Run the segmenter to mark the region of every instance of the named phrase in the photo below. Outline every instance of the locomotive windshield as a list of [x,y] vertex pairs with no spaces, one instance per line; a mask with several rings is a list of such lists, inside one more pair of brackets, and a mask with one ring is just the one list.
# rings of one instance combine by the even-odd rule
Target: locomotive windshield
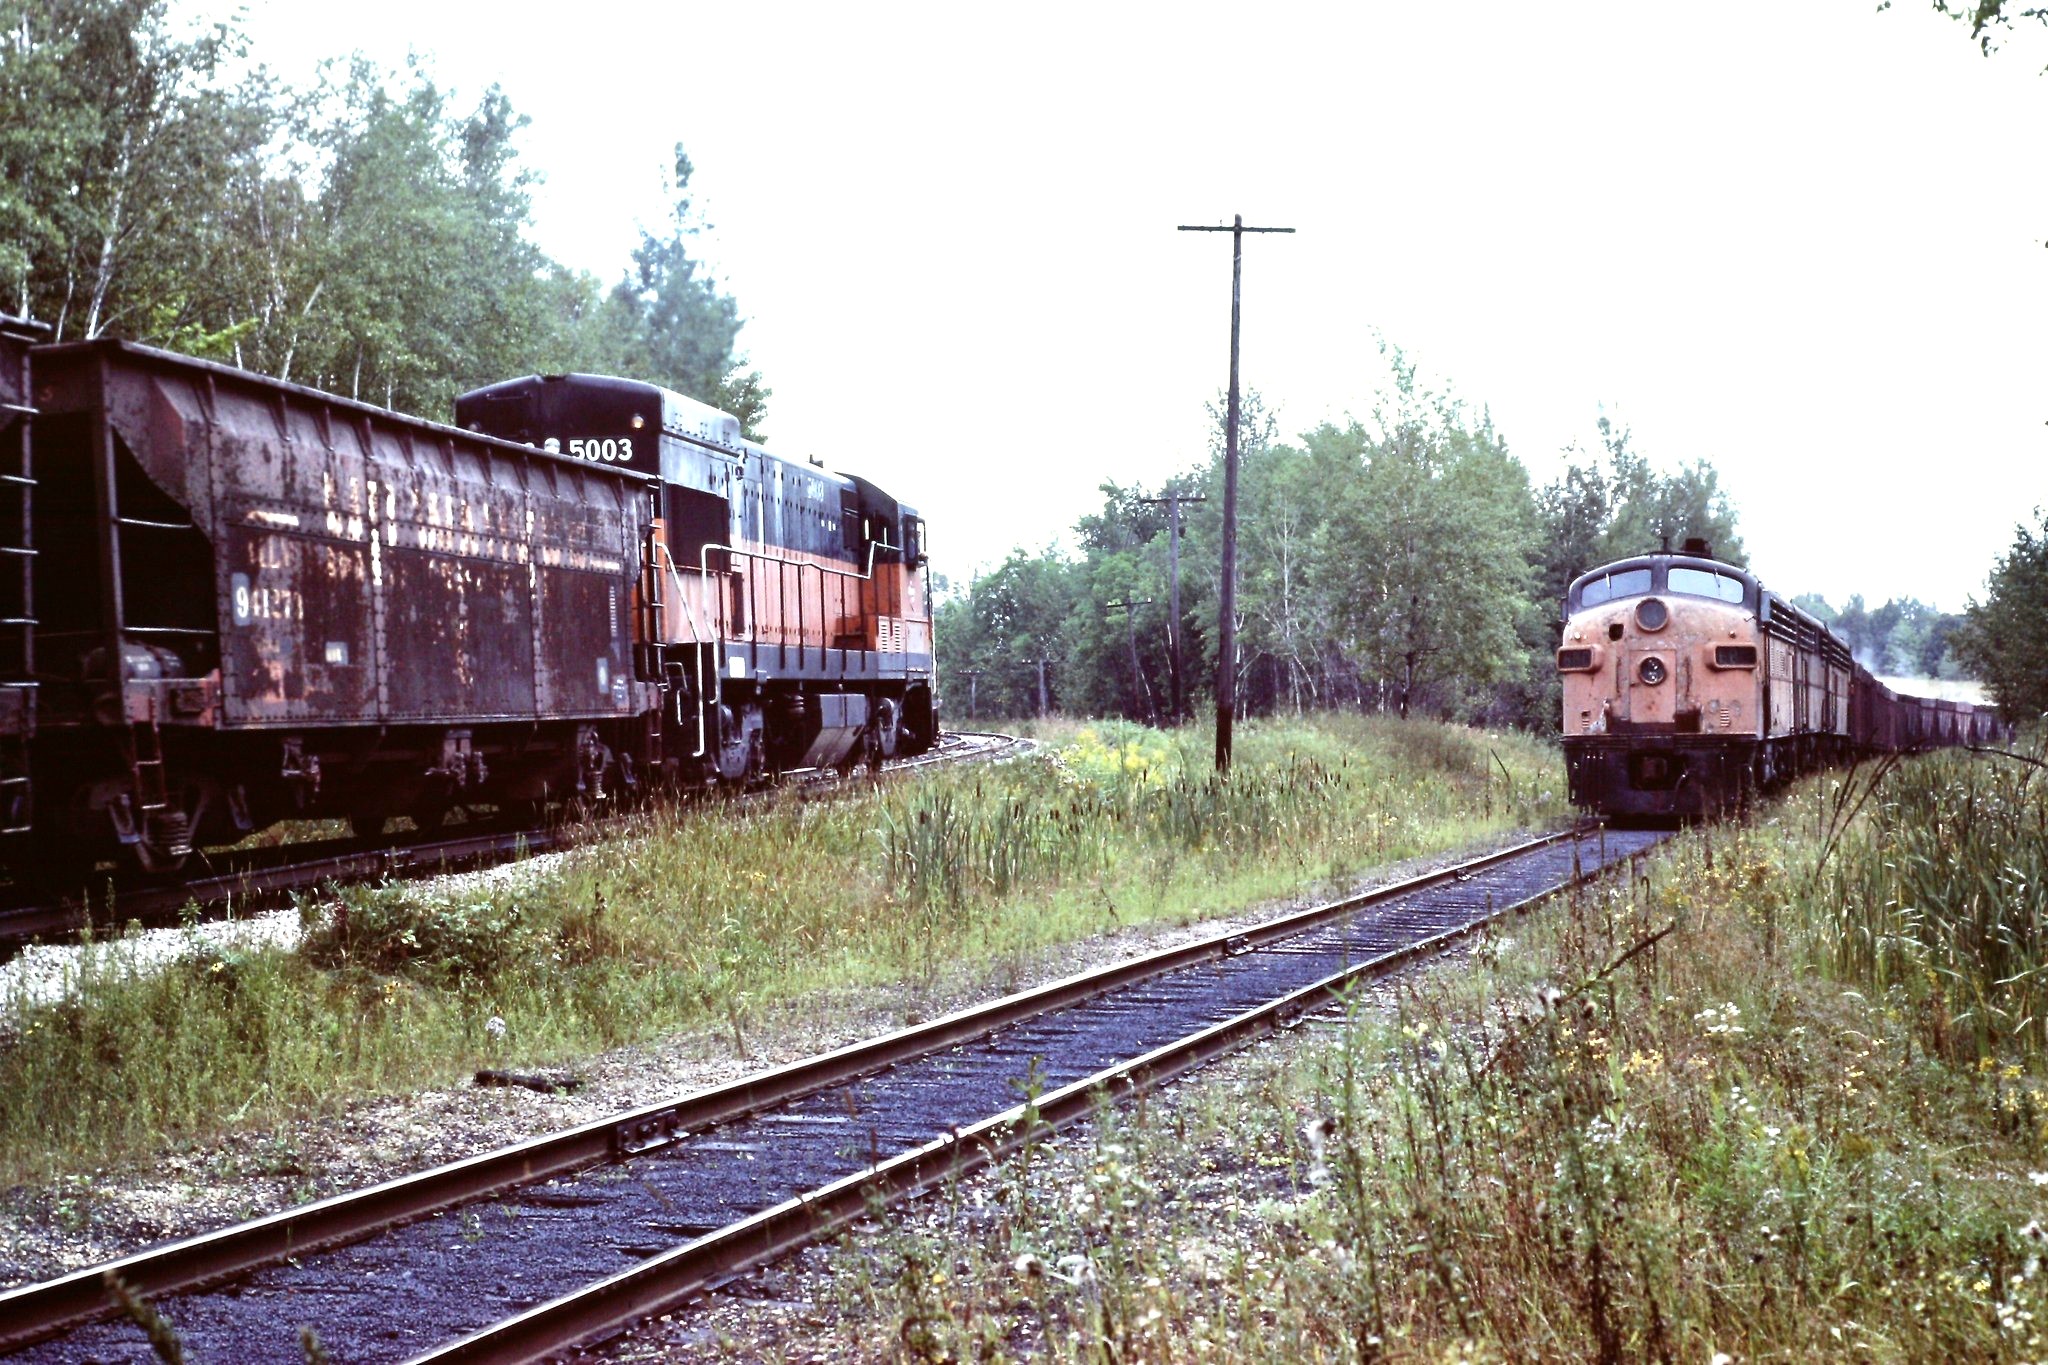
[[1652,585],[1652,570],[1646,567],[1617,571],[1585,582],[1580,589],[1580,605],[1584,607],[1598,605],[1614,599],[1649,593]]
[[1668,589],[1671,593],[1710,598],[1731,603],[1742,603],[1746,590],[1743,582],[1733,577],[1701,569],[1674,565],[1668,572]]

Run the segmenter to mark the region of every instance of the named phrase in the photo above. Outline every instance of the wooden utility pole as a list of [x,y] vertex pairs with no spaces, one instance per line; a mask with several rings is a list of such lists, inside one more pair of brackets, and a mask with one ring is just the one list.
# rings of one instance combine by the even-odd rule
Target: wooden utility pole
[[961,670],[961,675],[968,679],[970,688],[969,711],[969,721],[974,721],[977,717],[977,701],[978,679],[982,674],[984,670],[978,669]]
[[1047,666],[1050,660],[1044,656],[1035,660],[1037,675],[1038,705],[1038,716],[1043,717],[1049,713],[1049,694],[1047,678]]
[[1222,538],[1220,550],[1220,615],[1217,669],[1217,718],[1215,765],[1219,773],[1229,770],[1235,701],[1236,632],[1235,627],[1236,517],[1239,448],[1238,435],[1240,411],[1239,366],[1242,236],[1246,233],[1293,233],[1293,228],[1246,227],[1238,214],[1230,227],[1180,225],[1178,231],[1232,232],[1233,244],[1230,369],[1227,409],[1226,456]]
[[1134,613],[1136,607],[1155,604],[1152,599],[1133,600],[1104,603],[1105,609],[1122,609],[1126,612],[1127,637],[1134,682],[1134,691],[1145,706],[1148,722],[1157,724],[1157,710],[1149,684],[1144,677],[1135,640]]
[[1179,541],[1181,534],[1181,506],[1190,503],[1206,503],[1206,496],[1170,495],[1138,500],[1148,504],[1162,504],[1168,506],[1170,525],[1169,544],[1170,586],[1168,627],[1172,697],[1172,720],[1176,726],[1186,718],[1186,707],[1183,669],[1179,559]]

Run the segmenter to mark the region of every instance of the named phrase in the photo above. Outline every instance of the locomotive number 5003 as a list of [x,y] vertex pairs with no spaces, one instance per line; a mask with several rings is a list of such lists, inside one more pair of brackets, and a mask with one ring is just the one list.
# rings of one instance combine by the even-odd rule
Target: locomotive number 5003
[[572,456],[594,461],[626,463],[633,459],[633,445],[631,437],[613,439],[573,439],[568,442],[568,453]]

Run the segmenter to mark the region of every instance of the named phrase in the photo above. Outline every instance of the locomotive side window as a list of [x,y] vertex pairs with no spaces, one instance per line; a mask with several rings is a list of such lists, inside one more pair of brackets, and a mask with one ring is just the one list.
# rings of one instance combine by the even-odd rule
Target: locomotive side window
[[862,548],[862,518],[857,491],[845,488],[841,493],[841,526],[843,530],[843,547],[849,556],[858,555]]
[[[699,568],[705,546],[725,544],[729,525],[730,509],[725,497],[675,484],[663,485],[664,515],[671,555],[680,569]],[[715,571],[723,571],[729,567],[726,554],[714,550],[708,566]]]
[[1744,585],[1738,580],[1706,570],[1673,565],[1668,572],[1668,590],[1674,593],[1716,599],[1731,603],[1740,603],[1744,596]]

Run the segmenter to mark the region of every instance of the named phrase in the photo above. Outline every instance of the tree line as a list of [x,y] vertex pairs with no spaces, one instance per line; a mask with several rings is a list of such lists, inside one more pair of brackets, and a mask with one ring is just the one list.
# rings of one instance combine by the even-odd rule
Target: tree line
[[1945,613],[1914,598],[1892,599],[1877,608],[1867,607],[1860,593],[1853,596],[1838,610],[1819,594],[1800,594],[1791,600],[1825,625],[1842,640],[1859,663],[1878,676],[1955,679],[1966,676],[1957,636],[1968,620],[1963,613]]
[[2048,511],[2037,507],[2033,514],[2039,525],[2017,524],[2013,544],[1994,562],[1982,601],[1971,601],[1955,637],[1955,647],[1967,670],[1984,681],[1989,692],[2011,718],[2030,721],[2048,719]]
[[[1405,355],[1387,348],[1394,381],[1366,418],[1319,426],[1289,443],[1255,392],[1247,397],[1241,429],[1237,690],[1247,711],[1359,708],[1541,727],[1555,725],[1557,607],[1571,578],[1589,566],[1701,536],[1724,561],[1744,562],[1735,516],[1706,461],[1660,472],[1635,446],[1628,428],[1602,418],[1597,451],[1574,451],[1565,473],[1538,489],[1484,411],[1424,384]],[[1047,707],[1166,721],[1175,711],[1170,638],[1176,623],[1188,679],[1179,708],[1188,715],[1214,675],[1223,437],[1219,420],[1207,463],[1152,490],[1105,483],[1102,506],[1076,523],[1077,550],[1020,551],[940,605],[937,632],[951,714],[963,717],[970,699],[982,715],[1026,715]],[[1170,622],[1169,495],[1207,499],[1183,507],[1181,619]]]
[[[1703,538],[1721,561],[1746,563],[1735,515],[1708,461],[1658,469],[1624,426],[1600,417],[1596,450],[1571,450],[1563,473],[1537,488],[1483,411],[1422,384],[1408,358],[1387,347],[1393,381],[1365,419],[1319,426],[1289,443],[1255,391],[1246,397],[1241,433],[1237,693],[1245,713],[1351,707],[1548,730],[1556,726],[1558,691],[1553,663],[1563,595],[1573,577],[1593,566]],[[951,716],[1024,716],[1053,709],[1164,722],[1192,716],[1213,692],[1223,451],[1220,405],[1211,405],[1216,422],[1207,462],[1154,488],[1103,483],[1101,507],[1076,521],[1074,549],[1019,550],[961,591],[942,592],[935,633]],[[1965,613],[1945,613],[1908,596],[1871,609],[1858,594],[1839,610],[1816,594],[1791,599],[1828,625],[1866,667],[1884,676],[1980,679],[2009,716],[2028,720],[2048,713],[2048,514],[2037,509],[2038,531],[2023,524]],[[1171,617],[1171,497],[1182,499],[1180,615]],[[1185,675],[1176,689],[1171,660],[1177,628]]]
[[180,33],[164,0],[0,0],[0,308],[50,324],[58,341],[116,336],[218,360],[416,414],[446,417],[459,391],[534,370],[607,372],[648,379],[728,409],[758,431],[770,390],[736,352],[739,309],[691,252],[700,223],[689,196],[691,166],[680,145],[664,175],[672,207],[608,282],[550,259],[529,240],[532,170],[519,164],[514,139],[526,122],[498,87],[461,102],[416,61],[393,73],[359,58],[329,62],[312,88],[292,89],[259,67],[242,75],[247,40],[231,23]]

